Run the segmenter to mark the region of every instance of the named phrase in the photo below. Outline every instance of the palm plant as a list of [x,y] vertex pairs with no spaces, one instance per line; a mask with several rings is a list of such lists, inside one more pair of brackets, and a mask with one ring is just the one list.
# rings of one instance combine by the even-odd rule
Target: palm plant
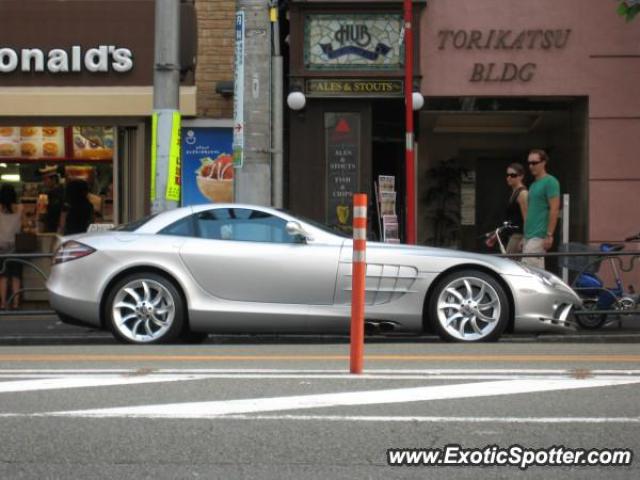
[[424,196],[424,200],[426,205],[427,235],[424,243],[431,245],[445,247],[458,247],[460,240],[460,195],[461,177],[467,170],[457,165],[457,159],[453,158],[442,162],[427,171],[427,188]]

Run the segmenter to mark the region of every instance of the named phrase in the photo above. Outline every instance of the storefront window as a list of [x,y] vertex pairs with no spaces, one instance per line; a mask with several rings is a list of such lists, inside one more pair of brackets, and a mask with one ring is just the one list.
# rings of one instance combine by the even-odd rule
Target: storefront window
[[27,232],[46,233],[57,233],[58,219],[53,217],[57,217],[64,201],[64,189],[71,181],[78,180],[86,182],[89,188],[88,197],[94,208],[94,222],[99,223],[113,223],[113,183],[114,127],[104,127],[27,126],[21,127],[0,127],[0,182],[11,182],[17,190],[20,202],[24,205],[23,230]]

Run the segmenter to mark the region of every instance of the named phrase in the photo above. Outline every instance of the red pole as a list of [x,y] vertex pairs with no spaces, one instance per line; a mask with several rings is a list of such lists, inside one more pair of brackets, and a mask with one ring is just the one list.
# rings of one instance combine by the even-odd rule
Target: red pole
[[367,194],[354,194],[353,199],[354,208],[353,219],[353,245],[352,268],[352,291],[351,314],[350,347],[350,373],[361,374],[363,370],[364,336],[364,316],[366,269],[366,258]]
[[404,0],[403,6],[404,12],[404,34],[405,56],[405,80],[404,84],[405,94],[406,140],[405,160],[406,182],[406,243],[411,244],[416,244],[415,186],[414,148],[413,115],[413,41],[412,16],[412,0]]

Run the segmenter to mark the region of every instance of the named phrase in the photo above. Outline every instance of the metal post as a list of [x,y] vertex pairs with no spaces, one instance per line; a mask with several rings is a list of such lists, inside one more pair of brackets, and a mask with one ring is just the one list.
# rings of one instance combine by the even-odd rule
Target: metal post
[[[569,226],[570,226],[570,194],[563,194],[562,219],[562,244],[567,245],[570,240]],[[562,271],[562,278],[565,283],[568,283],[569,277],[567,268],[563,266]]]
[[152,212],[158,212],[177,207],[177,202],[166,198],[169,172],[169,159],[172,145],[176,140],[171,133],[175,131],[174,122],[175,114],[179,112],[179,67],[180,2],[173,0],[155,0],[155,53],[153,101],[155,133],[152,139],[152,149],[155,153],[152,168]]
[[404,35],[405,57],[405,79],[404,83],[405,95],[406,139],[405,151],[406,189],[406,243],[411,244],[416,244],[415,201],[415,173],[413,143],[414,143],[413,120],[413,40],[412,17],[412,0],[404,0],[403,6],[404,14]]
[[352,266],[352,290],[351,313],[350,344],[350,373],[361,374],[363,370],[364,340],[364,320],[366,273],[367,205],[367,195],[359,193],[353,195],[353,243]]
[[272,203],[275,208],[282,208],[283,206],[283,61],[280,49],[280,38],[278,14],[278,0],[272,0],[270,11],[270,18],[272,25],[273,51],[272,64],[272,171]]

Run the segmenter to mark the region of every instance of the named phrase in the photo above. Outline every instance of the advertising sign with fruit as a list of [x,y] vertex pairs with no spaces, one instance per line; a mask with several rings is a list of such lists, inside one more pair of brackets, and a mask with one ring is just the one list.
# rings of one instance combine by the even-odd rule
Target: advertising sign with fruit
[[182,131],[182,202],[183,206],[207,203],[220,203],[233,202],[233,184],[234,172],[232,150],[233,133],[231,128],[185,127]]

